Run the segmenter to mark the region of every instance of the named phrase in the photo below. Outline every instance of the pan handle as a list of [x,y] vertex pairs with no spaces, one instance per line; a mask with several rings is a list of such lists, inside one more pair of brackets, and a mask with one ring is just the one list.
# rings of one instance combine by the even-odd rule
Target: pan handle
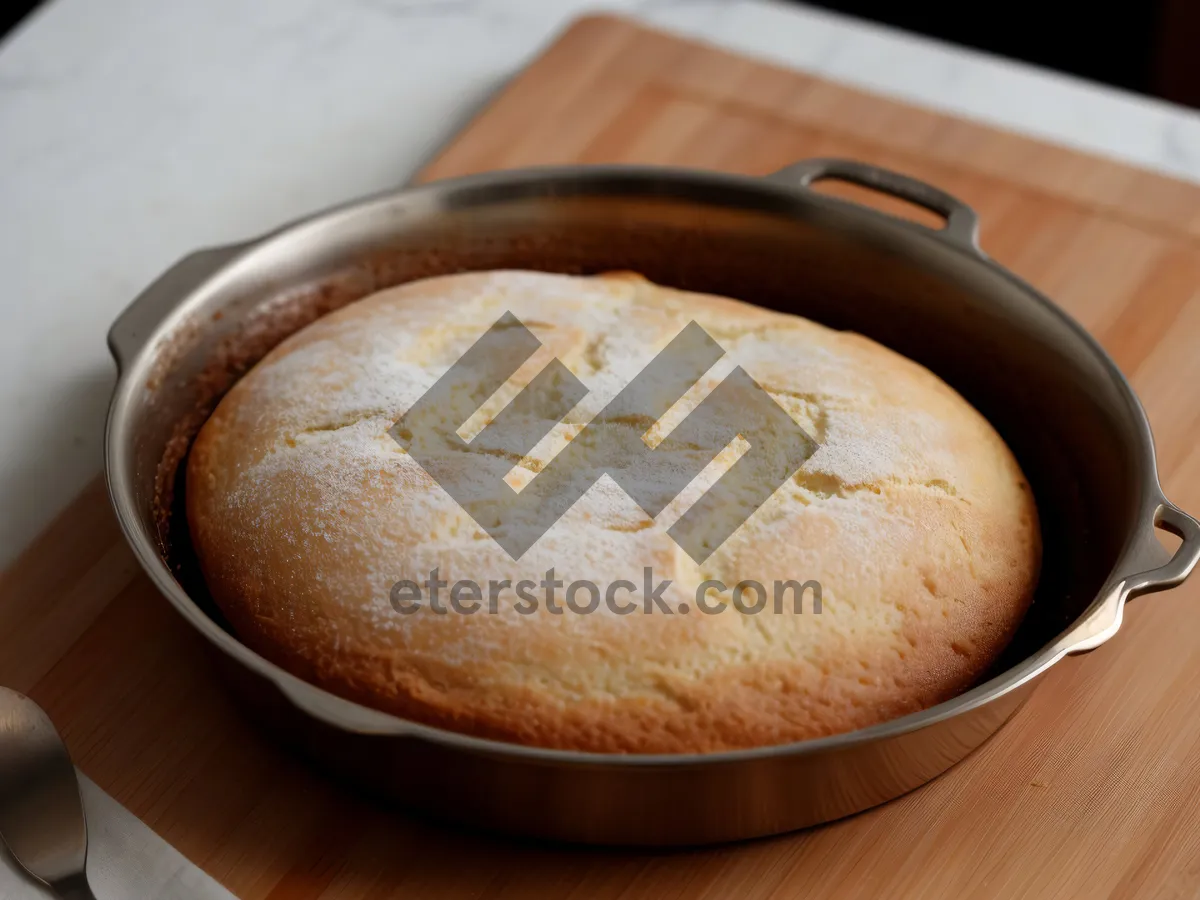
[[1200,521],[1181,510],[1162,496],[1152,519],[1154,526],[1165,530],[1181,538],[1182,542],[1169,561],[1158,567],[1129,576],[1125,580],[1127,597],[1169,589],[1179,585],[1190,575],[1200,561]]
[[820,180],[838,180],[874,190],[908,202],[943,216],[947,224],[937,233],[946,240],[980,254],[978,242],[979,218],[972,208],[948,193],[915,178],[860,161],[840,158],[815,158],[795,163],[767,176],[770,180],[807,189]]
[[[1200,522],[1169,502],[1160,494],[1147,528],[1142,535],[1142,543],[1134,555],[1133,573],[1115,576],[1105,599],[1055,643],[1063,653],[1074,655],[1090,651],[1104,643],[1118,631],[1122,622],[1124,603],[1133,597],[1176,587],[1186,579],[1200,563]],[[1180,537],[1182,542],[1173,555],[1164,561],[1166,553],[1153,534],[1153,528],[1162,528]]]
[[111,327],[108,334],[108,345],[120,371],[124,372],[144,346],[147,338],[178,304],[180,298],[191,292],[252,243],[248,242],[201,250],[184,257],[139,294],[122,312]]

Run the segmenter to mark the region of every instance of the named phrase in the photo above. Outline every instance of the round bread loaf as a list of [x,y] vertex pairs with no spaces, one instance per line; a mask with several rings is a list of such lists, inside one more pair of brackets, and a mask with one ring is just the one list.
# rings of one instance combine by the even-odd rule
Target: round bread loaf
[[[940,702],[971,686],[1005,648],[1032,599],[1039,567],[1039,533],[1032,495],[1012,454],[983,417],[929,370],[865,338],[729,299],[669,289],[628,274],[581,277],[504,270],[432,278],[380,292],[313,323],[278,346],[230,391],[200,431],[187,463],[187,510],[192,540],[211,593],[243,642],[294,674],[339,695],[407,718],[471,734],[540,746],[607,752],[705,752],[802,740],[869,726]],[[626,426],[654,447],[740,365],[815,442],[816,450],[723,544],[697,563],[667,530],[748,449],[735,440],[653,520],[612,478],[600,477],[528,551],[515,560],[407,451],[390,429],[504,313],[512,313],[543,345],[467,423],[448,422],[467,442],[461,465],[506,452],[488,445],[486,425],[555,357],[587,387],[587,396],[567,415],[548,414],[548,435],[525,457],[513,457],[507,483],[521,491],[691,321],[699,324],[727,354],[658,422],[631,417]],[[666,471],[697,471],[713,453],[673,442],[654,451]],[[566,607],[565,588],[589,581],[603,599],[594,610],[586,585]],[[482,604],[468,587],[448,599],[458,580],[480,585]],[[509,586],[532,581],[523,598]],[[745,393],[746,411],[762,399]]]

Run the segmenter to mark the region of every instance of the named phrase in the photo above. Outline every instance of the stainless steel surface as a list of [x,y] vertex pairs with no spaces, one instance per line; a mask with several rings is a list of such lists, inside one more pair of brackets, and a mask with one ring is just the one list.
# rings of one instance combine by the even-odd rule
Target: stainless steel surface
[[87,828],[76,773],[63,742],[46,714],[30,698],[6,688],[0,688],[0,835],[16,862],[66,900],[95,900],[86,878]]
[[[374,197],[304,220],[260,239],[191,256],[136,299],[111,330],[110,343],[122,369],[107,423],[106,466],[110,495],[123,529],[145,570],[176,609],[209,640],[237,698],[284,740],[346,779],[435,815],[555,839],[624,844],[697,844],[774,833],[838,818],[890,799],[935,777],[983,742],[1016,710],[1045,671],[1065,656],[1094,648],[1118,630],[1127,598],[1177,585],[1200,559],[1200,524],[1168,503],[1159,489],[1149,425],[1130,386],[1096,342],[1057,307],[978,250],[976,215],[959,200],[911,178],[850,161],[816,159],[766,179],[648,167],[569,167],[497,173],[440,182]],[[1018,456],[1033,487],[1042,517],[1045,559],[1038,599],[993,678],[947,703],[870,729],[802,743],[707,755],[609,756],[515,746],[446,732],[363,708],[300,681],[250,651],[221,625],[181,539],[171,553],[178,577],[160,552],[154,502],[159,462],[182,422],[198,428],[210,396],[276,340],[320,311],[397,282],[440,272],[508,266],[564,271],[634,268],[663,283],[728,294],[867,334],[934,369],[990,418]],[[930,208],[948,220],[936,231],[807,189],[822,177],[849,180]],[[1157,525],[1181,535],[1183,542],[1169,561],[1154,534]]]

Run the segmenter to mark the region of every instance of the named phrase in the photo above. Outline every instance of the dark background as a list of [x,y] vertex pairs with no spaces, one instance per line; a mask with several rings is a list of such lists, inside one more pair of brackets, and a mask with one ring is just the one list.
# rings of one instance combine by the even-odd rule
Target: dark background
[[[1089,4],[1072,0],[1004,0],[988,2],[950,3],[944,0],[808,0],[814,5],[1070,73],[1129,90],[1200,108],[1200,0],[1095,0]],[[29,0],[11,0],[0,8],[0,36],[5,33],[38,4]]]
[[1100,0],[1087,4],[1070,0],[1011,0],[959,3],[893,0],[807,0],[810,4],[1074,74],[1121,88],[1200,108],[1200,0]]

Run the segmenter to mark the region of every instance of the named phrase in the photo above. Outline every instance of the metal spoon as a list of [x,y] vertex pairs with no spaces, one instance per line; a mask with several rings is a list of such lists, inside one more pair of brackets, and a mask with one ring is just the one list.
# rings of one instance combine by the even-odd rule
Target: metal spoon
[[61,739],[45,712],[28,697],[0,686],[0,839],[7,845],[13,857],[30,875],[42,882],[64,900],[96,900],[86,878],[87,827],[75,769]]

